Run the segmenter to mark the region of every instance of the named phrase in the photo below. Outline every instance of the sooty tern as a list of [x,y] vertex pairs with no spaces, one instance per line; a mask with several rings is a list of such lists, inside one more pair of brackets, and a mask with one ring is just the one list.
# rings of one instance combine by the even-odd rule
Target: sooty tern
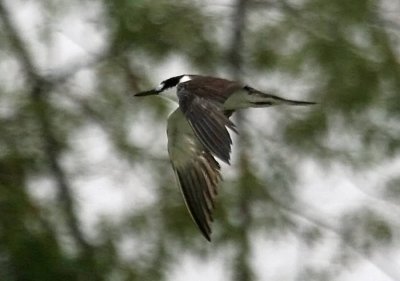
[[165,80],[155,89],[135,94],[138,98],[140,96],[157,95],[164,96],[179,103],[179,107],[169,116],[167,126],[168,148],[170,159],[187,207],[193,219],[206,239],[210,241],[211,225],[218,185],[222,179],[220,172],[220,166],[215,157],[229,164],[232,141],[227,128],[237,133],[234,123],[229,118],[234,111],[238,109],[253,107],[265,107],[282,104],[291,105],[310,105],[316,103],[312,102],[290,100],[261,92],[249,86],[237,82],[219,78],[196,75],[180,75]]

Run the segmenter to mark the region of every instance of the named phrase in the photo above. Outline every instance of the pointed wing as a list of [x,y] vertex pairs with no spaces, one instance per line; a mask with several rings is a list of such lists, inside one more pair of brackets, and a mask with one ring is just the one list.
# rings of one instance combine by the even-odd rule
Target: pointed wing
[[195,95],[184,89],[178,89],[179,105],[193,130],[200,141],[211,153],[223,161],[229,164],[232,141],[227,128],[229,128],[237,133],[235,126],[224,113],[223,109],[216,103]]
[[171,162],[177,178],[187,207],[193,219],[206,239],[210,241],[211,225],[213,218],[214,202],[217,195],[217,187],[222,178],[220,174],[220,166],[208,150],[199,142],[181,110],[179,108],[169,116],[167,130],[168,140],[168,150]]

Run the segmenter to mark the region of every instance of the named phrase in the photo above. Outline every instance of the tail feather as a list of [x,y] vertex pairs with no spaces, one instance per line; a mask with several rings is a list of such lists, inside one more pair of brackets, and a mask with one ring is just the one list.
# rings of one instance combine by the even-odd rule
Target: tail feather
[[278,105],[284,104],[287,105],[293,105],[297,106],[312,105],[317,103],[315,102],[304,101],[292,100],[283,98],[273,95],[263,93],[259,93],[255,95],[253,95],[250,99],[250,101],[254,107],[264,107]]
[[315,102],[305,101],[300,101],[287,99],[271,94],[264,93],[257,90],[248,86],[243,87],[243,91],[237,91],[232,94],[223,104],[225,112],[228,115],[234,111],[238,109],[253,107],[267,107],[277,105],[294,105],[299,106],[316,104]]
[[315,102],[303,101],[292,100],[283,98],[280,97],[272,94],[267,94],[245,85],[244,89],[248,92],[249,96],[248,97],[248,101],[255,107],[263,107],[283,104],[290,105],[311,105],[316,104]]
[[313,105],[318,103],[315,102],[303,101],[291,100],[285,99],[281,99],[283,100],[283,104],[299,106],[308,105]]

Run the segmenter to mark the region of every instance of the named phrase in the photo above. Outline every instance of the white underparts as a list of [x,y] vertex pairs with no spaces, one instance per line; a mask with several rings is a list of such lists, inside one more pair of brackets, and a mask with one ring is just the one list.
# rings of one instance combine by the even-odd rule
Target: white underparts
[[231,95],[224,103],[224,110],[233,110],[246,108],[253,107],[267,107],[273,105],[281,104],[283,102],[280,100],[272,97],[268,95],[259,94],[255,93],[250,94],[245,90],[240,90]]
[[247,91],[242,90],[234,93],[225,101],[224,105],[224,109],[227,110],[232,110],[250,107],[251,105],[251,103],[249,101],[249,95]]

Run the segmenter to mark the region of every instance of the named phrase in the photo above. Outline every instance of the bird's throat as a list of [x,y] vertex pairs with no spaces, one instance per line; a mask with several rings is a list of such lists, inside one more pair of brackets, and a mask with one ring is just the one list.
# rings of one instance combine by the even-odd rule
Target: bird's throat
[[172,87],[168,89],[162,92],[162,93],[159,95],[165,99],[172,101],[176,103],[179,103],[178,98],[176,91],[176,87]]

